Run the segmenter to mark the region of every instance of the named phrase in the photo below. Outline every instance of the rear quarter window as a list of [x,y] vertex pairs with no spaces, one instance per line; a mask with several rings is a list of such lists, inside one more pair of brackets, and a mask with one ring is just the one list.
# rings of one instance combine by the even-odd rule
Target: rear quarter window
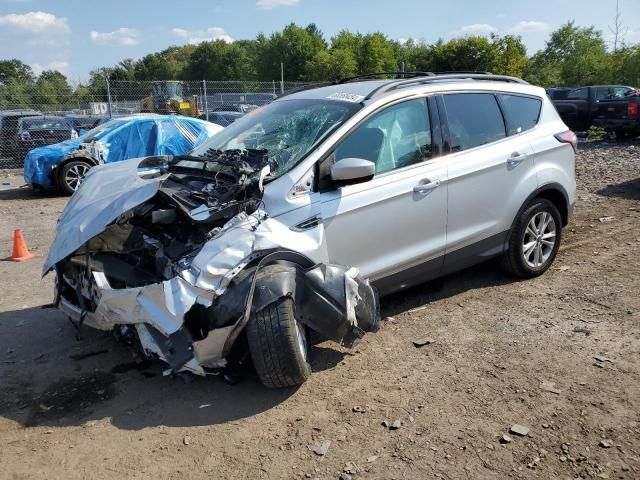
[[542,105],[542,101],[538,98],[506,94],[501,94],[499,96],[506,119],[508,135],[514,135],[532,129],[537,125],[540,115]]
[[462,151],[496,141],[506,137],[506,131],[503,117],[494,94],[477,93],[443,94],[452,152]]

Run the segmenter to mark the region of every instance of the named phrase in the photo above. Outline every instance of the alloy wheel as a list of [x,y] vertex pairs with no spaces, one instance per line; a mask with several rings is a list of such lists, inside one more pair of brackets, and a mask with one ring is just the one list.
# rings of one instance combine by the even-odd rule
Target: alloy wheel
[[543,267],[552,255],[556,242],[556,224],[552,215],[548,211],[543,211],[537,213],[531,217],[525,230],[522,243],[522,253],[525,261],[529,267],[536,269]]
[[77,164],[70,167],[67,171],[65,175],[65,181],[68,186],[73,190],[77,190],[83,179],[89,169],[88,165],[81,164]]

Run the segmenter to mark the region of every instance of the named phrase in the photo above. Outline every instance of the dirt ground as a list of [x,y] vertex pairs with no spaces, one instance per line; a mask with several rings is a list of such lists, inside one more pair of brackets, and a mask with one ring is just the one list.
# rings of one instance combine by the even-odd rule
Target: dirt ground
[[[128,348],[105,333],[86,329],[78,342],[74,328],[62,314],[45,306],[52,301],[52,277],[40,278],[41,266],[66,197],[32,194],[17,175],[0,177],[0,209],[0,257],[9,256],[13,228],[22,228],[36,259],[25,263],[0,262],[0,478],[96,479],[101,478],[219,478],[416,479],[437,478],[640,479],[640,142],[619,144],[583,143],[578,156],[579,196],[575,220],[565,231],[562,249],[553,267],[541,278],[519,282],[487,264],[382,300],[384,325],[351,352],[326,342],[312,349],[314,376],[298,389],[268,391],[253,376],[232,387],[217,377],[183,379],[163,377],[160,363],[136,365]],[[530,428],[527,436],[508,433],[515,423]],[[324,456],[312,452],[326,441],[331,441]],[[427,337],[432,341],[418,349],[412,341]],[[499,441],[507,433],[510,443]]]

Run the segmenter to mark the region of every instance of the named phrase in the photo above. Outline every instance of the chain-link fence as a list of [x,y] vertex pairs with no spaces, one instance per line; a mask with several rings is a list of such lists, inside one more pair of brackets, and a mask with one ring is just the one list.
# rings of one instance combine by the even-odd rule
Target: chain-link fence
[[[114,117],[144,113],[175,114],[196,117],[215,122],[224,118],[237,117],[272,101],[280,94],[308,85],[302,82],[204,81],[115,81],[105,82],[104,87],[91,89],[78,89],[72,93],[41,92],[31,96],[29,102],[0,103],[0,169],[22,168],[26,154],[33,148],[49,145],[80,136],[85,132]],[[235,112],[232,116],[226,112]]]

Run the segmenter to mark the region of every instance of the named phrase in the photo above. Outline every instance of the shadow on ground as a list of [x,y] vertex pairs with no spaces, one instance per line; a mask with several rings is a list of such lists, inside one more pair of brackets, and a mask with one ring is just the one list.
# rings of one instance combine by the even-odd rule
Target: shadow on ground
[[[108,418],[119,428],[136,430],[151,426],[194,426],[219,424],[253,416],[276,406],[296,392],[295,388],[271,390],[261,385],[251,368],[236,385],[227,384],[221,375],[203,378],[194,376],[164,377],[162,363],[158,361],[140,361],[129,346],[116,342],[112,334],[87,328],[82,330],[82,340],[77,340],[75,327],[56,309],[37,307],[0,313],[0,377],[4,386],[0,390],[0,416],[11,419],[25,426],[65,426],[82,425],[88,421]],[[335,367],[342,361],[344,354],[323,344],[311,347],[313,371],[320,371]]]
[[634,200],[640,200],[640,178],[637,178],[632,180],[608,186],[596,192],[600,195],[607,197],[616,197]]
[[44,198],[56,198],[65,196],[62,193],[55,190],[44,190],[36,191],[26,185],[18,186],[12,188],[5,188],[0,189],[0,200],[41,200]]
[[467,291],[477,289],[514,283],[521,280],[503,272],[500,268],[497,261],[489,261],[466,270],[416,286],[401,292],[386,297],[381,300],[381,312],[383,317],[396,315],[405,311],[419,307],[441,299],[455,296]]
[[[161,361],[142,362],[134,356],[130,347],[116,342],[111,334],[86,328],[82,333],[82,340],[77,341],[75,329],[57,309],[38,307],[0,313],[0,376],[3,380],[3,387],[0,391],[0,415],[26,426],[62,426],[81,425],[91,420],[110,418],[112,424],[122,429],[135,430],[159,425],[184,427],[221,424],[253,416],[279,405],[296,392],[295,388],[276,390],[267,389],[260,384],[252,370],[239,384],[231,385],[224,382],[221,375],[214,377],[163,377]],[[473,289],[510,283],[513,279],[496,270],[492,264],[485,264],[441,280],[419,286],[383,299],[382,308],[384,316],[392,315]],[[338,367],[345,355],[328,342],[311,347],[312,367],[315,372]]]

